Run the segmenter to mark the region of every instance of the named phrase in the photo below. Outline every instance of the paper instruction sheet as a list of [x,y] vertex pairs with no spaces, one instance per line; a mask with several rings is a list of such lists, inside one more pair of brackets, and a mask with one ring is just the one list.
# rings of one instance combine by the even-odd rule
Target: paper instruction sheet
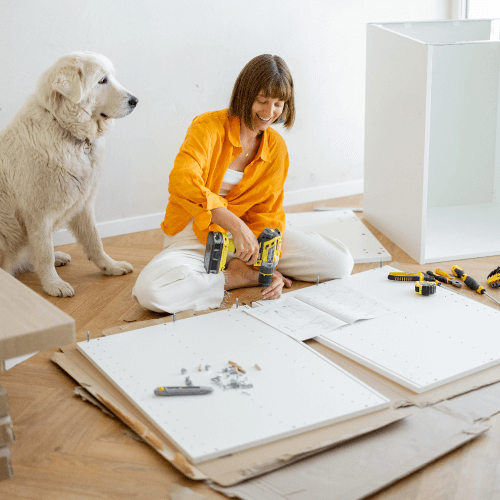
[[395,312],[395,309],[361,293],[339,284],[336,288],[314,287],[309,287],[290,297],[285,296],[280,299],[266,303],[260,307],[250,309],[245,312],[282,332],[298,340],[303,340],[330,333],[339,328],[354,323],[359,320],[371,319]]
[[339,283],[337,286],[326,289],[322,287],[309,287],[295,295],[296,298],[310,305],[338,318],[347,323],[352,324],[359,320],[377,318],[396,311],[396,309]]
[[332,332],[338,328],[347,324],[347,323],[301,301],[296,298],[286,296],[263,306],[246,310],[247,313],[282,332],[298,340],[305,340],[320,335],[325,335]]

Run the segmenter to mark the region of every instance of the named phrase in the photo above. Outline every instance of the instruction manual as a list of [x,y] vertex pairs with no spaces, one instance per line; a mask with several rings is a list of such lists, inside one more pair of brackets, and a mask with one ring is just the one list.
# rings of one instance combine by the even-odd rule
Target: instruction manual
[[395,309],[361,293],[339,284],[338,286],[326,289],[322,287],[309,287],[292,296],[285,296],[277,300],[270,301],[259,307],[245,311],[249,314],[282,332],[298,340],[305,340],[330,333],[339,328],[356,322],[356,321],[376,318],[395,312]]

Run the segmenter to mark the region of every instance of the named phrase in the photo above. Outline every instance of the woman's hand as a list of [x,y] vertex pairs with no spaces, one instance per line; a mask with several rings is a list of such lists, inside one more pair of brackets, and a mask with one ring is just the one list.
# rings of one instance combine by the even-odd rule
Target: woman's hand
[[212,209],[212,221],[218,225],[226,229],[231,232],[232,237],[236,250],[234,253],[235,257],[243,261],[248,265],[252,265],[257,261],[259,251],[257,239],[253,233],[243,221],[231,212],[225,208]]
[[290,288],[292,284],[291,280],[283,276],[279,271],[275,271],[273,275],[272,282],[270,286],[262,290],[263,299],[268,300],[277,299],[281,297],[282,290],[285,285],[288,288]]
[[259,250],[258,240],[250,229],[243,223],[240,229],[231,233],[235,248],[235,252],[234,253],[235,257],[243,261],[249,265],[253,265],[258,260]]

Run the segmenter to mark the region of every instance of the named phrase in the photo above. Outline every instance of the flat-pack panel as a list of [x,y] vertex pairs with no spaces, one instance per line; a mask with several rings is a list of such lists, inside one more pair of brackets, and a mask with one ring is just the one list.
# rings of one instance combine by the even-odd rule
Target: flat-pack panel
[[374,262],[388,262],[392,260],[391,254],[386,250],[369,230],[354,213],[352,210],[336,210],[334,211],[322,211],[287,214],[286,219],[287,227],[301,230],[321,233],[321,234],[340,241],[349,249],[356,264]]
[[417,393],[421,393],[500,363],[500,343],[498,337],[499,311],[462,296],[442,286],[434,295],[426,297],[416,294],[414,282],[400,282],[387,280],[388,273],[397,269],[386,267],[364,272],[343,279],[317,285],[323,289],[346,286],[398,308],[395,313],[338,328],[331,334],[315,337],[318,341]]
[[[391,404],[388,400],[310,348],[250,316],[241,309],[228,310],[79,343],[77,348],[113,382],[132,403],[157,424],[167,438],[171,440],[195,463],[217,457],[385,408]],[[213,393],[196,396],[162,397],[154,395],[154,388],[161,386],[189,386],[186,376],[194,386],[212,387]],[[245,373],[231,374],[229,360],[244,369]]]
[[418,260],[422,251],[422,236],[425,232],[422,211],[426,209],[426,201],[421,197],[427,182],[427,171],[424,167],[427,146],[426,142],[428,49],[426,45],[404,37],[376,25],[368,25],[367,34],[364,171],[364,215],[367,220],[404,251]]

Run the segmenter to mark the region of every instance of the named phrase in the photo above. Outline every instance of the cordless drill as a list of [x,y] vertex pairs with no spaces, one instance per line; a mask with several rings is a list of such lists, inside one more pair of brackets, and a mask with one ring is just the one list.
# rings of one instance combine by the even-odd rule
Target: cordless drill
[[[261,233],[257,239],[259,246],[259,253],[257,262],[253,265],[259,267],[259,284],[264,288],[268,287],[272,281],[272,277],[277,266],[279,260],[281,245],[281,233],[279,229],[271,229],[267,228]],[[228,252],[233,252],[236,250],[233,240],[229,238],[226,233],[210,231],[207,240],[204,262],[207,273],[212,274],[217,274],[225,268],[227,255]]]

